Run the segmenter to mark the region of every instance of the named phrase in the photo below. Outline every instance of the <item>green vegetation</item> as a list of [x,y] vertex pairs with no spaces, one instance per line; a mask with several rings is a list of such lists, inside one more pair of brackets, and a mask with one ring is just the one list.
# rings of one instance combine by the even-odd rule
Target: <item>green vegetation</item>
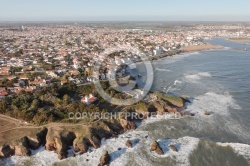
[[44,124],[50,122],[60,121],[64,120],[68,118],[68,112],[94,112],[99,111],[99,108],[93,105],[88,106],[80,102],[80,98],[77,98],[78,93],[83,94],[88,94],[92,92],[91,90],[93,87],[92,85],[84,87],[77,87],[74,83],[70,83],[63,86],[57,84],[53,84],[50,86],[45,87],[33,93],[27,93],[23,91],[19,94],[17,94],[10,98],[4,98],[0,103],[0,113],[19,119],[25,120],[25,121],[37,124]]
[[[4,98],[0,103],[0,113],[8,116],[26,121],[30,123],[42,125],[52,122],[70,122],[76,123],[80,120],[72,120],[68,119],[68,113],[82,113],[101,112],[120,111],[124,109],[124,107],[117,107],[102,99],[97,92],[93,84],[89,84],[78,87],[75,83],[70,82],[61,86],[59,83],[53,83],[50,85],[37,90],[33,93],[22,91],[18,94],[16,94],[9,98]],[[157,95],[158,100],[170,106],[182,107],[184,106],[182,98],[173,96],[168,96],[162,93],[155,92],[156,97]],[[110,86],[108,81],[102,81],[101,85],[103,88],[110,96],[121,99],[128,99],[130,96],[116,91]],[[94,105],[87,105],[81,102],[81,97],[92,94],[98,98],[98,104]],[[130,110],[133,111],[148,112],[148,104],[142,101],[132,106],[131,106]],[[85,122],[89,122],[94,119],[86,119]]]
[[14,83],[17,83],[19,81],[17,79],[9,80],[6,78],[2,78],[0,81],[0,87],[13,87]]
[[45,70],[54,70],[55,68],[55,66],[51,64],[46,63],[42,63],[41,67]]
[[[102,99],[101,98],[96,91],[94,85],[92,84],[77,87],[76,84],[70,82],[62,86],[57,83],[53,83],[49,86],[40,89],[33,93],[23,91],[19,94],[15,94],[10,98],[4,98],[0,103],[0,113],[11,117],[24,120],[30,123],[38,124],[40,125],[52,122],[79,122],[75,120],[74,121],[68,120],[68,113],[72,112],[75,113],[92,112],[111,111],[116,108],[109,103],[104,100],[100,100],[98,106],[94,105],[87,105],[81,102],[81,97],[86,95],[93,94],[99,98],[97,99]],[[122,94],[110,89],[108,81],[103,81],[102,84],[107,93],[118,98],[125,98]]]

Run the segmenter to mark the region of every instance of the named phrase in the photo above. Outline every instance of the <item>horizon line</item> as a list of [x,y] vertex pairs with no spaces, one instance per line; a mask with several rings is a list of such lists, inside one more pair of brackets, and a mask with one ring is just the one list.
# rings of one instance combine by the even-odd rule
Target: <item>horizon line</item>
[[34,22],[43,22],[69,22],[71,23],[82,22],[80,23],[85,22],[239,22],[250,23],[250,20],[246,21],[248,20],[204,20],[206,21],[202,20],[120,20],[122,21],[118,20],[86,20],[43,20],[39,21],[29,20],[9,20],[11,21],[3,20],[5,21],[1,20],[0,19],[0,23],[18,22],[29,22],[27,23]]

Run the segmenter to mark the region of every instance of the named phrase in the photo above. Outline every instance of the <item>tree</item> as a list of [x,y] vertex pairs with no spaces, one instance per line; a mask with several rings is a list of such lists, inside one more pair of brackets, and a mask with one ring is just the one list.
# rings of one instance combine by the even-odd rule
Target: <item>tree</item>
[[63,96],[63,105],[66,106],[69,104],[70,97],[66,94]]

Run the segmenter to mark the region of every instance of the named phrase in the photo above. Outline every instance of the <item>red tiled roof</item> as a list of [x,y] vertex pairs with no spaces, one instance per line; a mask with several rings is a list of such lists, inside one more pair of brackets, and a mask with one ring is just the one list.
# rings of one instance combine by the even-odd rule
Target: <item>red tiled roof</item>
[[4,91],[5,92],[0,92],[0,96],[8,96],[8,92]]
[[0,87],[0,91],[6,91],[6,88],[4,87]]
[[97,99],[96,97],[92,97],[90,98],[89,98],[88,102],[91,103],[95,102]]

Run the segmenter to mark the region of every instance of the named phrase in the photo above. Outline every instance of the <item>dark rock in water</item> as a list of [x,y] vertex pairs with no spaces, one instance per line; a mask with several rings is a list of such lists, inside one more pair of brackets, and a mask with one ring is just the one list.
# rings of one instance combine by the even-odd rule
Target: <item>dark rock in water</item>
[[204,115],[208,115],[206,116],[212,115],[210,113],[206,111],[204,114]]
[[126,145],[128,148],[132,148],[132,142],[129,140],[126,141]]
[[157,141],[153,141],[151,144],[150,151],[155,151],[157,154],[162,155],[164,154],[162,150]]
[[187,102],[190,103],[192,102],[188,99],[188,97],[183,96],[179,97],[182,99],[185,104]]
[[173,145],[171,145],[169,146],[171,150],[177,152],[177,148]]
[[134,122],[128,120],[122,119],[120,119],[120,123],[124,130],[124,131],[128,130],[132,130],[136,129],[136,126]]
[[195,114],[193,113],[189,113],[189,116],[195,116]]
[[148,138],[148,136],[145,136],[145,138]]
[[183,110],[180,112],[181,116],[185,116],[185,111]]
[[107,165],[110,163],[110,156],[108,152],[106,150],[101,157],[100,160],[100,164],[99,162],[98,166],[102,166]]
[[178,112],[177,108],[168,107],[166,108],[168,112],[173,113],[177,113]]
[[120,149],[122,148],[118,148],[118,151],[122,150]]
[[14,153],[14,149],[13,149],[8,145],[4,145],[0,147],[0,158],[3,157],[9,157],[13,155]]
[[63,156],[59,154],[58,155],[58,159],[61,160],[63,159]]

